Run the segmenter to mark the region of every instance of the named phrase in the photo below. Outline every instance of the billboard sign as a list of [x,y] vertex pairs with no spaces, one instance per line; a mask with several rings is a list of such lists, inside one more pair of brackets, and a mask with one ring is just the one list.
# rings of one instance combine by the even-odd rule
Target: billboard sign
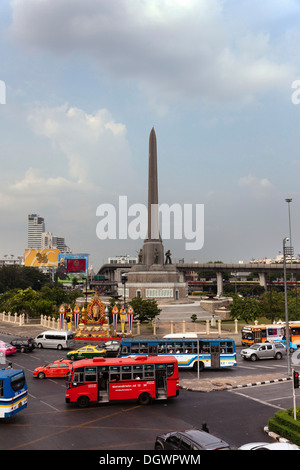
[[[59,272],[65,275],[72,274],[81,274],[88,275],[88,254],[81,254],[83,253],[78,254],[68,253],[59,253],[58,260]],[[60,275],[58,276],[62,279]]]
[[25,249],[24,264],[28,267],[57,267],[58,263],[59,249]]

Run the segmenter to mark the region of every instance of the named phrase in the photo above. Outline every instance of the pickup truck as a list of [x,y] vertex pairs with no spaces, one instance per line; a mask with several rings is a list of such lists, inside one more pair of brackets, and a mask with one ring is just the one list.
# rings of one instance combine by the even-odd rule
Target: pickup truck
[[259,343],[253,344],[250,348],[242,349],[241,354],[244,360],[248,359],[252,361],[255,361],[259,359],[270,359],[274,358],[277,359],[281,359],[286,353],[286,347],[281,342],[277,342],[271,343],[266,342],[264,343]]

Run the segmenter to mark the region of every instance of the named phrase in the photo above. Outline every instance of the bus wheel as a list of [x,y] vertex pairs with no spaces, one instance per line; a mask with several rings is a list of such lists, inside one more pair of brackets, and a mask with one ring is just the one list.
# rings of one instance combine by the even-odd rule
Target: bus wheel
[[250,358],[251,360],[251,361],[255,362],[258,358],[257,358],[256,354],[252,354]]
[[89,406],[90,402],[89,398],[86,396],[81,396],[77,399],[77,403],[78,407],[83,408],[85,408]]
[[[199,371],[202,372],[204,369],[204,363],[200,361],[199,362]],[[196,371],[198,370],[198,368],[197,361],[195,361],[193,365],[193,370]]]
[[140,403],[138,404],[145,405],[149,405],[151,402],[151,396],[147,393],[142,393],[139,397],[138,402]]

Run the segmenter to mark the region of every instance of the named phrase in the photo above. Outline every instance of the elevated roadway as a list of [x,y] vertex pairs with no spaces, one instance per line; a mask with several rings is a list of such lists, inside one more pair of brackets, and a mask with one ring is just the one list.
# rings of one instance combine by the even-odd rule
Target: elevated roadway
[[[198,272],[211,272],[215,273],[217,280],[217,291],[218,295],[221,295],[223,291],[223,273],[256,273],[259,277],[260,285],[266,288],[267,287],[266,278],[266,274],[273,273],[278,273],[278,275],[282,274],[284,269],[283,264],[275,263],[271,264],[257,263],[238,264],[216,263],[176,263],[175,265],[178,271],[184,274],[191,271]],[[104,264],[99,270],[98,274],[104,276],[111,281],[121,282],[121,275],[129,271],[135,265],[129,264]],[[287,273],[300,273],[300,263],[292,263],[287,262],[286,267]]]

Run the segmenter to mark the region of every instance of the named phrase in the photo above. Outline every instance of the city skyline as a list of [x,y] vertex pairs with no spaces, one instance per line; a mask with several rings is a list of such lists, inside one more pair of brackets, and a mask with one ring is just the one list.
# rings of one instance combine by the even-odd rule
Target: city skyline
[[140,240],[99,240],[96,234],[98,219],[95,211],[100,204],[118,205],[119,196],[126,196],[129,204],[146,204],[147,197],[148,134],[153,126],[157,134],[158,186],[160,204],[204,204],[204,244],[201,250],[187,251],[183,240],[169,239],[164,245],[165,250],[170,249],[174,258],[202,262],[219,260],[225,262],[275,257],[282,248],[282,239],[289,235],[288,207],[285,198],[292,198],[290,209],[294,253],[298,254],[299,214],[299,148],[300,106],[297,99],[300,60],[297,53],[300,4],[295,0],[285,2],[242,0],[229,2],[218,0],[151,0],[134,4],[128,0],[80,2],[76,0],[3,0],[0,5],[1,63],[0,81],[5,84],[6,99],[0,103],[0,121],[2,133],[0,191],[0,214],[2,225],[0,257],[7,253],[22,255],[26,246],[26,216],[31,213],[42,214],[54,233],[62,233],[75,253],[90,252],[90,261],[96,272],[108,257],[124,253],[136,255],[144,243]]

